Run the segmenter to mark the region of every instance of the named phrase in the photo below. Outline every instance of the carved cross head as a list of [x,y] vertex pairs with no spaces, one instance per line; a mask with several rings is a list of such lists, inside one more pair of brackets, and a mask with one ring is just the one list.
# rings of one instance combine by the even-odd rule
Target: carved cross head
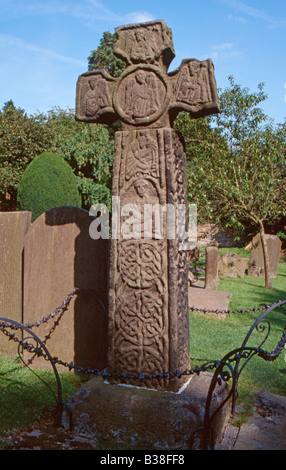
[[210,59],[202,61],[194,59],[184,59],[179,68],[172,72],[168,73],[168,67],[175,56],[171,30],[163,20],[149,22],[123,26],[116,28],[117,40],[114,49],[114,54],[126,61],[127,67],[117,80],[104,70],[89,71],[83,74],[78,78],[76,100],[76,119],[80,121],[110,124],[118,119],[121,121],[123,129],[143,127],[170,127],[180,111],[188,111],[192,118],[200,117],[219,112],[218,97],[213,64]]

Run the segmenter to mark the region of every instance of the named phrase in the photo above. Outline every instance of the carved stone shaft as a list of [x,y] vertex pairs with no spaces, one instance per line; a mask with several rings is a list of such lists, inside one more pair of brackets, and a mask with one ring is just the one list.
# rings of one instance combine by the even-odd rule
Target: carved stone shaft
[[[172,216],[177,217],[177,204],[186,204],[184,157],[182,145],[177,134],[169,128],[117,132],[115,137],[116,155],[113,171],[113,194],[120,197],[120,205],[129,209],[135,214],[132,230],[128,233],[128,225],[124,234],[124,225],[130,218],[130,212],[126,212],[127,217],[121,216],[119,223],[121,230],[118,239],[111,239],[109,315],[109,365],[112,370],[118,372],[151,374],[170,371],[189,369],[189,343],[187,291],[187,251],[179,251],[179,240],[176,232],[168,233],[167,225],[172,228]],[[172,210],[167,214],[168,206]]]
[[[187,254],[180,243],[184,240],[178,232],[181,204],[187,209],[185,171],[185,158],[182,142],[171,126],[178,113],[183,110],[195,118],[218,112],[218,100],[212,60],[185,59],[177,70],[167,74],[167,69],[175,55],[170,28],[161,20],[146,23],[122,26],[116,29],[118,39],[113,52],[126,61],[127,67],[117,80],[103,70],[88,72],[78,77],[75,119],[88,122],[111,123],[119,119],[123,130],[116,132],[112,195],[118,200],[120,216],[113,227],[110,262],[109,315],[109,368],[114,372],[153,374],[168,372],[184,371],[189,368],[188,285]],[[162,381],[145,384],[177,390],[181,381]],[[182,225],[184,234],[187,228],[185,218]]]

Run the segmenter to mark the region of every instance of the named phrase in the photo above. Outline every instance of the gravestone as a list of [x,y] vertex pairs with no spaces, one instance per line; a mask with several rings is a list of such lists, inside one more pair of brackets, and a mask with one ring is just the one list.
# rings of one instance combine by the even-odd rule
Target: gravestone
[[218,272],[219,276],[226,277],[230,277],[237,278],[237,276],[243,278],[248,265],[248,260],[242,258],[237,254],[232,252],[228,252],[218,256]]
[[[4,317],[22,323],[22,298],[23,294],[22,287],[22,276],[23,264],[22,260],[23,252],[24,240],[31,223],[31,212],[24,211],[22,212],[4,212],[0,213],[0,238],[1,242],[0,247],[0,317]],[[7,357],[16,357],[18,345],[12,341],[8,341],[7,337],[0,331],[0,353]]]
[[[174,208],[173,216],[177,227],[181,206],[187,207],[184,144],[181,138],[171,127],[179,111],[188,111],[193,119],[219,112],[213,62],[209,59],[202,61],[187,58],[175,72],[167,73],[168,68],[175,55],[171,30],[163,20],[123,26],[116,29],[117,39],[113,52],[126,62],[127,67],[116,80],[104,70],[90,71],[81,75],[77,83],[76,106],[76,119],[80,121],[110,124],[119,119],[123,129],[115,133],[115,152],[113,170],[113,197],[120,197],[121,208],[131,203],[136,206],[137,215],[144,213],[144,228],[152,222],[152,214],[144,212],[146,204]],[[188,282],[187,251],[179,248],[186,239],[176,232],[171,238],[165,217],[161,236],[151,228],[147,238],[140,218],[132,234],[128,233],[127,213],[122,210],[112,235],[109,274],[109,345],[108,358],[109,370],[120,373],[151,373],[184,370],[189,367]],[[170,382],[162,381],[151,384],[155,387],[169,388]],[[172,387],[176,390],[182,385],[174,380]],[[186,219],[181,226],[186,229]]]
[[218,247],[214,246],[208,246],[206,249],[206,259],[205,280],[205,289],[210,289],[215,290],[217,287],[219,282],[218,275]]
[[[263,252],[260,234],[257,234],[252,241],[252,247],[248,265],[248,275],[254,277],[265,277],[264,261]],[[278,236],[274,235],[266,234],[266,240],[268,251],[270,267],[270,278],[276,278],[279,259],[280,257],[282,243]]]
[[[34,323],[47,316],[62,304],[75,287],[90,290],[75,295],[63,315],[59,314],[34,330],[37,335],[44,341],[51,355],[57,357],[62,361],[84,367],[105,368],[107,364],[107,277],[109,240],[103,239],[95,240],[90,237],[89,231],[90,225],[94,219],[87,211],[76,207],[63,206],[49,210],[37,218],[32,225],[26,237],[24,248],[24,317],[25,323]],[[33,366],[50,366],[46,360],[34,358]],[[27,352],[25,358],[32,358]]]

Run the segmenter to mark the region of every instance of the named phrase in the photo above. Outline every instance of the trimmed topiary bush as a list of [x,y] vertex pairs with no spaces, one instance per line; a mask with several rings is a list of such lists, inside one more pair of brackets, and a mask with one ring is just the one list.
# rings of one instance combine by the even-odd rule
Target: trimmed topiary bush
[[72,206],[81,207],[81,199],[77,187],[76,178],[67,162],[62,159],[59,155],[47,152],[43,152],[32,161],[27,167],[23,174],[19,184],[17,198],[19,210],[32,211],[32,220],[35,220],[41,214],[50,209],[61,206]]

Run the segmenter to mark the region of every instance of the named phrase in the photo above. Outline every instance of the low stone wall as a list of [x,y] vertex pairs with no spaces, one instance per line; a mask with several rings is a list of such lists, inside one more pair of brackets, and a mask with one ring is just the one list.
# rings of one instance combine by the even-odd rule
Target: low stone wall
[[[106,368],[107,344],[108,260],[109,252],[109,240],[102,239],[94,240],[89,236],[89,228],[93,219],[86,210],[74,207],[58,207],[43,214],[31,224],[31,212],[22,212],[0,213],[0,234],[1,238],[0,265],[0,317],[8,318],[25,324],[40,321],[58,308],[75,287],[86,290],[73,298],[64,314],[41,324],[34,332],[44,341],[50,353],[65,362],[72,362],[81,367]],[[0,354],[12,357],[17,355],[17,344],[0,332]],[[50,367],[48,363],[43,359],[37,359],[33,364]],[[102,302],[106,309],[102,308]]]
[[224,247],[243,246],[246,242],[246,240],[242,239],[240,241],[236,241],[232,231],[229,229],[222,230],[215,224],[207,223],[209,224],[198,224],[197,233],[197,237],[198,243],[197,243],[199,247],[208,246],[216,242],[220,247]]

